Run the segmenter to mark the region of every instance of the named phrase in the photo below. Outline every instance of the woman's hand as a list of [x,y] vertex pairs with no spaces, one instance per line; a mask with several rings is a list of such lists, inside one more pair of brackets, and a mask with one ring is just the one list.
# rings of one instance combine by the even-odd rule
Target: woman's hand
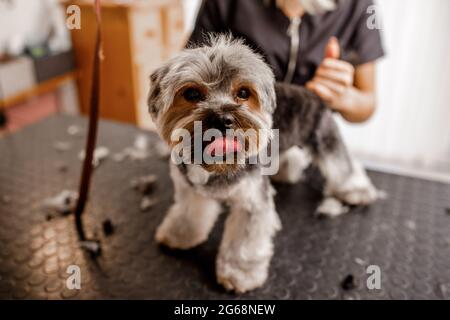
[[339,112],[344,112],[351,101],[352,90],[353,86],[355,69],[350,63],[340,60],[339,61],[340,50],[337,38],[331,37],[327,45],[324,59],[316,71],[314,78],[305,85],[310,90],[314,92],[330,105],[331,108]]
[[374,93],[374,64],[370,63],[359,67],[356,69],[349,63],[339,59],[340,51],[338,40],[333,36],[327,44],[324,59],[316,71],[314,78],[306,84],[307,88],[315,93],[328,103],[333,110],[338,112],[347,120],[351,122],[361,122],[367,120],[373,113],[375,104]]

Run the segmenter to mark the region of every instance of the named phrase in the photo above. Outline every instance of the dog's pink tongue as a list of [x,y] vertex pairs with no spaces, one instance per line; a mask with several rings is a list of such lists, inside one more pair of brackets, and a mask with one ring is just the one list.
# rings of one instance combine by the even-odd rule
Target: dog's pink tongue
[[214,140],[214,141],[207,145],[206,150],[207,154],[211,156],[220,156],[228,153],[237,152],[241,151],[241,146],[238,140],[236,139],[232,139],[225,137],[223,138],[218,138]]

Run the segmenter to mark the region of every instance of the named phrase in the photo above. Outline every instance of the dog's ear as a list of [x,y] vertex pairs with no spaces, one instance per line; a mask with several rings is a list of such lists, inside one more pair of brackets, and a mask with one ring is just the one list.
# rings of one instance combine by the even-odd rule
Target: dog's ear
[[158,115],[159,110],[161,102],[160,103],[161,93],[162,95],[161,81],[163,78],[167,68],[164,66],[153,71],[150,77],[150,89],[147,102],[150,114],[152,117],[154,121]]

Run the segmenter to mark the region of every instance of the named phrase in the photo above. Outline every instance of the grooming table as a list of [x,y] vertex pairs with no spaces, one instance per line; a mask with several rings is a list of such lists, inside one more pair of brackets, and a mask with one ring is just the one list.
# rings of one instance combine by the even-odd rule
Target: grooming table
[[[85,142],[84,133],[79,137],[67,135],[67,127],[74,124],[86,130],[87,120],[76,117],[54,116],[16,133],[0,138],[0,299],[90,299],[94,298],[181,299],[450,299],[450,185],[377,172],[369,172],[376,186],[388,192],[389,198],[368,208],[358,208],[335,220],[314,218],[313,212],[319,200],[317,193],[301,184],[277,186],[276,206],[284,228],[277,235],[269,279],[263,288],[241,295],[228,294],[215,280],[215,259],[223,228],[224,214],[206,243],[190,251],[172,251],[157,245],[153,239],[155,230],[172,201],[173,187],[168,174],[168,161],[154,155],[143,161],[125,160],[119,163],[108,157],[94,172],[90,200],[84,215],[87,234],[100,240],[102,252],[95,260],[79,246],[72,215],[49,218],[41,206],[43,199],[56,195],[63,189],[77,190],[82,162],[77,157]],[[100,121],[98,146],[107,146],[113,155],[131,145],[139,131],[133,127],[106,121]],[[141,195],[130,187],[131,179],[154,173],[158,178],[155,194],[159,201],[148,211],[139,210]],[[378,265],[381,270],[381,290],[366,289],[366,265]],[[81,270],[81,290],[66,289],[67,269],[68,265],[78,265]],[[54,149],[55,141],[69,141],[72,149],[62,152]],[[114,231],[109,237],[103,232],[102,222],[108,219],[113,223]],[[350,276],[355,280],[345,291],[342,281]],[[157,136],[145,132],[151,144],[157,142]]]

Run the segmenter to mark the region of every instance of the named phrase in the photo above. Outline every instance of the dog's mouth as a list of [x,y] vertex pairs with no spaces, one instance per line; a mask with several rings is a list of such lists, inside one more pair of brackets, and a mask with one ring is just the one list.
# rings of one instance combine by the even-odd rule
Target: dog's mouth
[[224,156],[228,154],[242,152],[243,149],[241,144],[237,137],[228,137],[224,136],[226,137],[213,138],[211,142],[207,143],[204,149],[207,155],[213,157],[220,156]]

